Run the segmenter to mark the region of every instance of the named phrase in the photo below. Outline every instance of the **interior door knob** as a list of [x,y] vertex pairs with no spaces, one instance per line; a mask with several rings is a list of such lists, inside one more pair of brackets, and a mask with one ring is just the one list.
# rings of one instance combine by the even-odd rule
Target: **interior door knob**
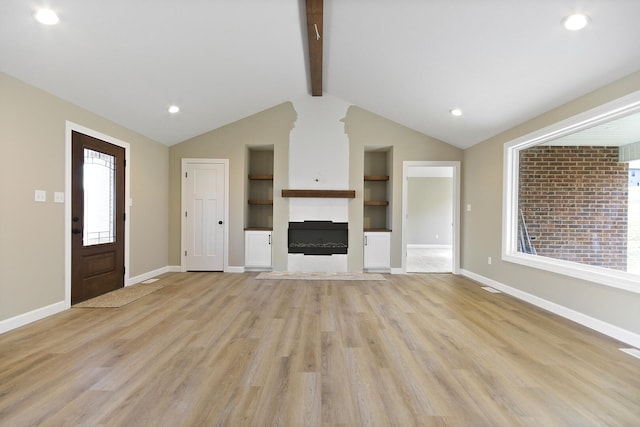
[[82,232],[82,230],[80,229],[75,228],[73,229],[72,230],[72,234],[81,234]]
[[221,220],[217,223],[221,225],[223,224],[223,221]]

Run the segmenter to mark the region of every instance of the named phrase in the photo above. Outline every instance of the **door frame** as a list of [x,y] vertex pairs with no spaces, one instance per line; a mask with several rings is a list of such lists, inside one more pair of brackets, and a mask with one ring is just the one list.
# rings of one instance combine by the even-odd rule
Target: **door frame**
[[452,247],[453,257],[452,274],[459,274],[460,268],[460,161],[403,161],[402,208],[402,273],[406,275],[407,239],[408,191],[408,186],[409,168],[416,167],[449,167],[453,169],[453,224]]
[[225,172],[224,197],[224,201],[225,205],[223,211],[224,218],[223,237],[223,272],[229,272],[228,256],[229,250],[229,159],[195,158],[181,158],[181,173],[180,177],[181,185],[181,209],[180,213],[181,223],[181,245],[180,260],[181,258],[180,272],[187,272],[186,258],[185,254],[187,243],[186,244],[187,225],[183,212],[187,211],[186,188],[186,182],[183,178],[189,164],[223,164]]
[[72,132],[75,131],[101,140],[108,143],[121,147],[125,149],[125,159],[127,163],[125,170],[125,209],[126,217],[124,233],[124,262],[125,266],[124,287],[132,285],[129,281],[130,273],[130,225],[131,221],[130,208],[132,204],[130,196],[130,175],[131,165],[130,144],[110,136],[70,121],[66,121],[65,130],[65,199],[64,203],[65,209],[64,229],[65,235],[65,272],[64,276],[65,290],[65,308],[71,308],[71,236],[72,222],[71,218],[72,214],[71,198],[72,192],[71,186],[72,168]]

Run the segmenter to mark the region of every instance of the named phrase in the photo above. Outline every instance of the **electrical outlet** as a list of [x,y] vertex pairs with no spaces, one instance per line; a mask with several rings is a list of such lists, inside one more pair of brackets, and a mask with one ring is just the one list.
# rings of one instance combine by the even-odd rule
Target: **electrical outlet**
[[492,257],[489,256],[487,261],[489,266],[490,265],[492,264]]
[[54,192],[54,203],[64,203],[64,193],[62,192]]
[[471,204],[467,204],[466,208],[468,212],[471,212]]

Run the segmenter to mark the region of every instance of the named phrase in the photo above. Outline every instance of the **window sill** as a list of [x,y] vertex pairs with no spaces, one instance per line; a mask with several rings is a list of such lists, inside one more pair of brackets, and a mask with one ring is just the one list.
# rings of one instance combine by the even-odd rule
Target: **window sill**
[[544,257],[543,256],[520,253],[503,254],[502,260],[530,267],[564,275],[588,281],[635,293],[640,293],[640,275],[598,267]]

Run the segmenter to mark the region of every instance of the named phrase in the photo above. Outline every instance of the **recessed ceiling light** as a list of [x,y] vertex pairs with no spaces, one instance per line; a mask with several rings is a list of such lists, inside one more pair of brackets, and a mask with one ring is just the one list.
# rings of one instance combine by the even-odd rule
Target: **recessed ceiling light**
[[44,25],[54,25],[59,22],[59,18],[55,12],[49,9],[38,9],[34,14],[35,19],[39,22]]
[[574,14],[564,18],[562,21],[563,26],[568,30],[572,31],[576,31],[585,28],[589,23],[589,17],[583,14]]
[[459,108],[454,108],[449,111],[451,115],[458,117],[460,117],[462,114],[462,110]]
[[169,107],[168,112],[172,114],[175,114],[179,112],[180,110],[179,106],[173,105]]

